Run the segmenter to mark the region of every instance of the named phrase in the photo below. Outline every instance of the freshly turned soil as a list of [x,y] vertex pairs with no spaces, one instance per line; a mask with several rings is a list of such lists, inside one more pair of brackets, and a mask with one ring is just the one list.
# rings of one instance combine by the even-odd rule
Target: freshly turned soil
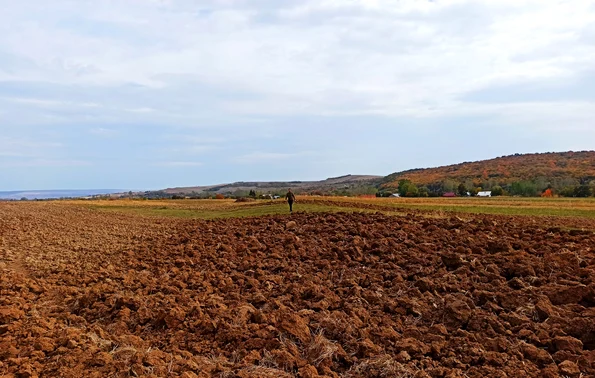
[[595,377],[595,235],[592,231],[564,230],[528,217],[472,216],[432,219],[417,213],[401,217],[372,214],[325,213],[207,221],[141,217],[49,203],[1,203],[0,212],[0,377],[390,377]]

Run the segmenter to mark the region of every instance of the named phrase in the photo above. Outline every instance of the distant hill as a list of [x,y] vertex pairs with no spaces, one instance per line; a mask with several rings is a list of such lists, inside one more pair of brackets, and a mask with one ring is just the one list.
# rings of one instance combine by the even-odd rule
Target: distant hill
[[456,185],[465,184],[468,188],[472,186],[487,189],[497,185],[505,188],[519,182],[529,182],[534,184],[537,190],[543,190],[549,186],[560,190],[564,188],[595,183],[595,151],[581,151],[577,152],[518,154],[480,161],[463,163],[435,168],[415,169],[394,173],[384,178],[380,186],[385,189],[397,188],[400,180],[409,180],[416,185],[425,186],[432,190],[450,191],[455,189]]
[[77,198],[84,197],[117,193],[124,192],[120,189],[92,189],[88,190],[38,190],[16,191],[0,191],[0,199],[8,200],[33,199],[47,199],[70,198]]
[[362,175],[347,175],[319,181],[298,181],[276,182],[238,182],[227,184],[223,184],[206,186],[186,187],[170,188],[160,191],[166,194],[205,195],[207,194],[244,195],[252,190],[256,192],[273,194],[276,193],[284,194],[289,188],[298,193],[310,193],[319,192],[323,193],[360,190],[364,191],[368,188],[377,186],[382,180],[382,176]]

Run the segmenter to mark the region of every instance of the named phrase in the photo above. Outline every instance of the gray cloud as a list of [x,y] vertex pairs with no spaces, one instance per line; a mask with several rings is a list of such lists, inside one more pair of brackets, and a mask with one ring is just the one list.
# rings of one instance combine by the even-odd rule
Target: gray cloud
[[[467,151],[469,145],[498,154],[512,152],[526,143],[547,148],[558,145],[584,146],[594,139],[595,36],[593,0],[443,0],[431,1],[409,0],[286,0],[133,0],[125,1],[57,0],[47,3],[24,0],[5,4],[0,15],[0,126],[5,139],[0,157],[6,165],[20,158],[73,168],[62,177],[75,177],[74,171],[93,181],[96,170],[76,171],[76,162],[91,162],[95,168],[104,163],[107,176],[122,161],[158,168],[154,163],[163,159],[161,174],[170,178],[167,167],[185,167],[216,180],[236,179],[223,174],[239,161],[253,162],[249,170],[234,171],[245,179],[259,163],[297,157],[304,163],[295,174],[339,174],[374,166],[374,173],[409,167],[407,159],[385,157],[389,150],[415,157],[420,165],[456,161],[445,142]],[[109,186],[124,187],[124,178],[152,176],[149,185],[155,185],[157,175],[140,171],[126,174]],[[417,143],[423,144],[431,156],[419,156]],[[272,172],[270,165],[262,163],[261,178]],[[320,159],[303,151],[323,151]],[[59,171],[38,171],[50,177]],[[15,181],[22,173],[14,168]]]
[[[428,104],[444,113],[456,108],[456,99],[468,93],[504,83],[560,77],[592,65],[594,48],[584,36],[590,33],[590,2],[583,0],[571,4],[533,1],[502,2],[452,1],[429,2],[411,1],[346,2],[325,1],[299,2],[187,1],[107,3],[99,2],[78,3],[60,0],[55,8],[43,9],[43,15],[28,2],[11,8],[4,20],[9,25],[18,24],[30,44],[18,44],[16,37],[4,36],[0,38],[0,51],[14,62],[0,64],[14,81],[45,81],[54,84],[74,84],[108,100],[107,91],[127,100],[127,109],[152,108],[159,115],[177,120],[172,114],[199,102],[206,105],[195,116],[205,116],[212,108],[214,113],[285,114],[351,114],[355,112],[392,115],[431,116]],[[141,85],[145,89],[133,97],[129,84]],[[17,69],[19,60],[29,62],[28,68]],[[567,16],[582,11],[582,15],[569,22]]]
[[461,99],[468,102],[493,103],[514,103],[547,102],[588,101],[595,102],[595,71],[593,72],[584,72],[581,76],[564,79],[552,80],[550,81],[546,80],[500,86],[494,86],[465,94]]

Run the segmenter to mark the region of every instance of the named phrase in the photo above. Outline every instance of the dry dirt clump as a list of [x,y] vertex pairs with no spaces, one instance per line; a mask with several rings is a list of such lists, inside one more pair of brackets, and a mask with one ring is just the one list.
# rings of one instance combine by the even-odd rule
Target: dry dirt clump
[[246,197],[242,197],[237,199],[234,201],[240,203],[245,202],[255,202],[255,199],[253,198]]
[[152,218],[94,211],[70,204],[50,203],[0,203],[0,377],[382,377],[594,377],[595,367],[595,233],[584,231],[565,231],[527,219],[481,216],[429,219],[413,214],[406,217],[391,217],[380,214],[296,214],[285,216],[204,221]]

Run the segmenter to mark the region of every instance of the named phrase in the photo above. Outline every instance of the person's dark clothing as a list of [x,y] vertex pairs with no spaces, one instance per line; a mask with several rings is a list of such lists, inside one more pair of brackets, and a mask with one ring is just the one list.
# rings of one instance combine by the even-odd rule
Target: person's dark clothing
[[292,192],[288,192],[285,197],[289,205],[290,211],[291,212],[292,212],[292,208],[293,204],[295,201],[295,196]]

